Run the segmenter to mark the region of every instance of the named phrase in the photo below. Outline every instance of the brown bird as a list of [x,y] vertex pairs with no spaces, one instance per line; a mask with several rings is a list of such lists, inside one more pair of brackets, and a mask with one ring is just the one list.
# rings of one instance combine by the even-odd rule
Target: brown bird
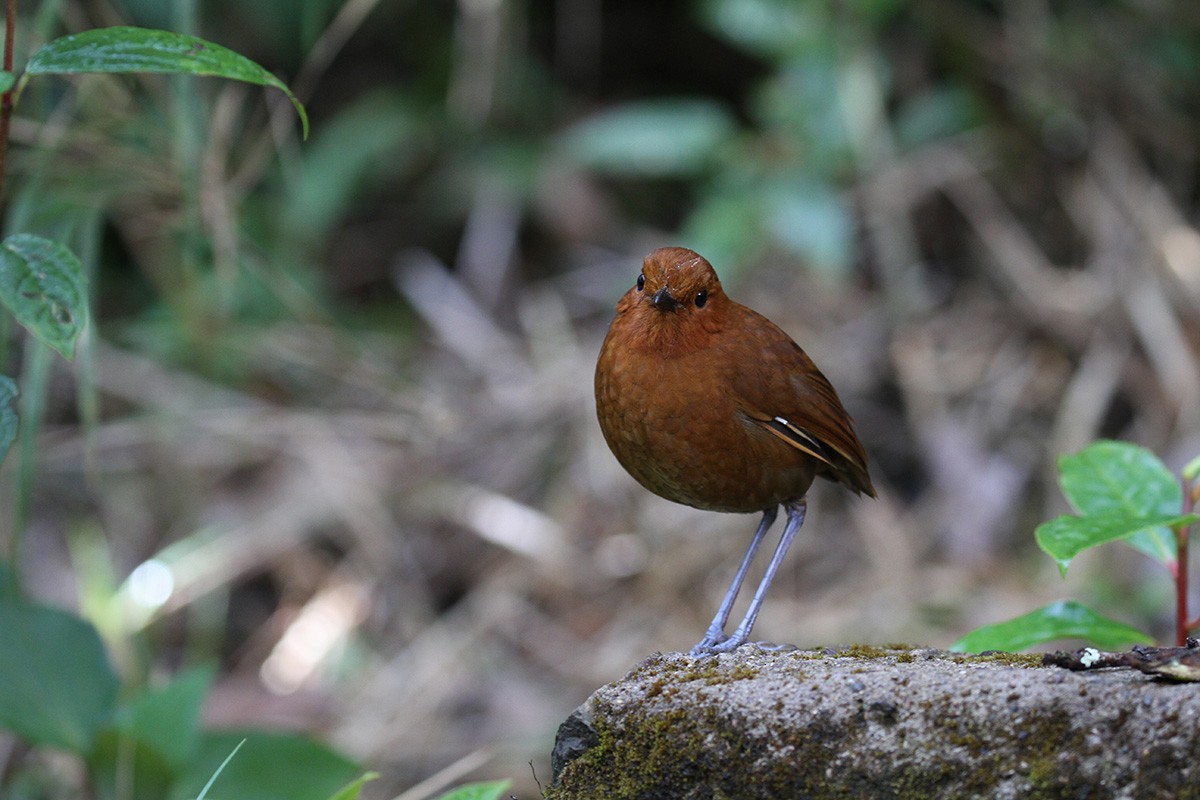
[[[597,362],[595,385],[598,418],[606,441],[623,467],[647,489],[667,499],[705,510],[762,514],[761,522],[708,630],[691,652],[696,655],[731,651],[747,640],[770,584],[806,513],[806,493],[817,475],[840,484],[857,493],[875,496],[863,448],[833,387],[802,349],[767,318],[727,297],[710,262],[691,250],[673,247],[650,252],[635,285],[620,300]],[[781,504],[787,514],[786,526],[742,622],[730,636],[724,630],[740,586]]]

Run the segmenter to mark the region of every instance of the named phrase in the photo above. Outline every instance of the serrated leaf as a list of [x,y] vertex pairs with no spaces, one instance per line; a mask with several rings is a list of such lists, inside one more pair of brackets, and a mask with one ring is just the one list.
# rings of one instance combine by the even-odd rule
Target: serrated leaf
[[75,342],[87,321],[87,296],[83,268],[77,257],[65,245],[31,234],[14,234],[0,242],[0,301],[28,331],[68,359],[73,357]]
[[1132,627],[1106,617],[1075,601],[1059,601],[1034,611],[1007,621],[983,626],[969,633],[950,646],[950,651],[976,653],[991,650],[1015,652],[1043,643],[1064,639],[1083,639],[1102,648],[1111,649],[1134,643],[1153,643],[1152,637]]
[[1147,517],[1178,514],[1181,508],[1182,496],[1180,486],[1170,471],[1155,454],[1145,448],[1125,442],[1100,440],[1074,455],[1062,457],[1059,461],[1060,481],[1065,497],[1078,512],[1085,515],[1115,513]]
[[196,37],[169,31],[125,26],[94,29],[52,40],[37,50],[26,65],[26,74],[130,73],[145,72],[221,77],[275,88],[285,93],[295,108],[301,120],[304,138],[308,137],[308,120],[305,108],[285,84],[258,64],[225,47]]
[[329,800],[358,800],[362,788],[365,784],[378,778],[379,774],[375,772],[368,772],[346,785],[329,798]]
[[568,157],[582,166],[613,174],[643,176],[670,176],[693,174],[708,164],[721,146],[731,139],[737,129],[732,116],[715,102],[699,99],[634,101],[598,113],[567,130],[560,141]]
[[511,785],[511,781],[504,780],[502,781],[482,782],[465,785],[444,794],[437,798],[437,800],[499,800]]
[[0,725],[32,745],[56,746],[81,754],[89,752],[99,729],[111,718],[119,683],[95,628],[78,617],[58,609],[19,602],[0,603],[0,711]]
[[1168,527],[1195,521],[1196,515],[1155,516],[1151,517],[1131,516],[1118,512],[1086,516],[1063,515],[1038,526],[1034,534],[1039,547],[1059,563],[1060,570],[1065,574],[1070,561],[1080,552],[1088,548],[1126,537],[1151,528]]
[[19,425],[19,417],[13,406],[14,402],[19,395],[19,391],[15,382],[7,376],[0,375],[0,463],[3,462],[12,443],[16,437]]

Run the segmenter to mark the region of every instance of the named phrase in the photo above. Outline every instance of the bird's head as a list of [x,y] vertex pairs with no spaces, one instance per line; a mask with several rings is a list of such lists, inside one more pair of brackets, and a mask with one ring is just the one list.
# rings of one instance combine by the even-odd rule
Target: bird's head
[[635,335],[639,345],[667,352],[704,346],[708,334],[715,333],[720,327],[725,307],[728,302],[714,269],[707,260],[692,250],[676,247],[654,250],[645,259],[636,283],[624,296],[618,306],[618,316],[627,318],[629,333]]
[[691,250],[678,247],[656,249],[646,257],[633,291],[635,301],[659,312],[686,316],[703,312],[706,308],[719,307],[724,297],[720,282],[711,264],[703,257]]

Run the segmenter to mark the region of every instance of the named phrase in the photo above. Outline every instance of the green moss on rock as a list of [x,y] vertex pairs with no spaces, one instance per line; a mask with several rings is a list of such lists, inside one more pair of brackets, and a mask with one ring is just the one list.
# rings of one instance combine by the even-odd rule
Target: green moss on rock
[[[1136,784],[1140,797],[1200,797],[1200,785],[1191,754],[1200,743],[1200,701],[1181,711],[1177,697],[1158,706],[1163,689],[1140,675],[1116,676],[1120,692],[1098,682],[1104,677],[1040,668],[1040,658],[1006,654],[960,655],[907,647],[860,645],[829,650],[782,653],[742,652],[703,660],[671,653],[646,660],[625,680],[599,691],[578,713],[594,730],[594,745],[565,760],[547,797],[557,799],[665,800],[669,798],[926,798],[1006,795],[1033,798],[1120,796]],[[1155,738],[1170,716],[1173,740]]]

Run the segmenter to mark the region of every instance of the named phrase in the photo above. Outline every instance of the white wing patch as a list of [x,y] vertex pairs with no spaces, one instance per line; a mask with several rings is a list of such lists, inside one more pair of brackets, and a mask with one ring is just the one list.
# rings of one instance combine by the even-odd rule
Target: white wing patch
[[776,416],[771,420],[760,423],[769,431],[798,449],[832,466],[832,462],[829,453],[828,447],[803,429],[790,423],[784,417]]

